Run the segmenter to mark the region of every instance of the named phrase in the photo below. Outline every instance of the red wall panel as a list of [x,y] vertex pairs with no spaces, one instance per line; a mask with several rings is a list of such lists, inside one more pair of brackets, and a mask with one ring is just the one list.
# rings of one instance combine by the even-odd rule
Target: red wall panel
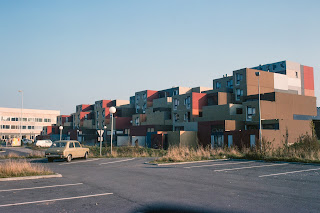
[[303,71],[304,69],[304,89],[309,90],[314,90],[314,78],[313,67],[304,66]]

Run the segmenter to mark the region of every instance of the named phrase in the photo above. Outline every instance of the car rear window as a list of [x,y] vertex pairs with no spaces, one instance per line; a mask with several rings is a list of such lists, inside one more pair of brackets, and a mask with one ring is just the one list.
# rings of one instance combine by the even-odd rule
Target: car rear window
[[76,148],[77,146],[78,148],[81,147],[79,143],[77,142],[74,143]]
[[68,143],[64,142],[56,142],[58,143],[54,143],[53,142],[52,147],[66,147],[66,144]]

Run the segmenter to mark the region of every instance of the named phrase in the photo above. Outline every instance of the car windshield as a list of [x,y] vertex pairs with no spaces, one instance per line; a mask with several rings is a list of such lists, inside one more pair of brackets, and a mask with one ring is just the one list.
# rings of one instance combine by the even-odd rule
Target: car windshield
[[64,142],[56,142],[52,144],[52,147],[66,147],[66,144],[68,143]]

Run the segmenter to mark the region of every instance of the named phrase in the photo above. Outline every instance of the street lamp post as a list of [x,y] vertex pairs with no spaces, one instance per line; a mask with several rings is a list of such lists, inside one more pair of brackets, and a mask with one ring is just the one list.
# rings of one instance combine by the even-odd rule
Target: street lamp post
[[62,139],[62,134],[63,126],[59,126],[60,134],[60,142]]
[[19,127],[20,131],[20,142],[22,142],[22,135],[21,130],[22,132],[21,128],[22,130],[22,118],[23,104],[23,92],[24,91],[20,90],[17,92],[21,93],[21,108],[20,123],[20,129]]
[[255,75],[258,76],[258,92],[259,108],[259,124],[260,140],[260,149],[262,152],[262,131],[261,116],[261,103],[259,102],[261,102],[260,98],[261,100],[260,95],[261,97],[260,90],[260,72],[255,72]]
[[[104,135],[102,131],[102,129],[101,129],[99,134],[100,146],[100,156],[102,156],[102,147],[103,137],[104,139],[103,135]],[[105,132],[107,128],[105,125],[104,128],[103,126],[104,132]]]
[[113,133],[113,125],[114,113],[116,113],[116,108],[114,107],[110,107],[109,112],[110,112],[111,120],[111,156],[112,154],[112,147]]

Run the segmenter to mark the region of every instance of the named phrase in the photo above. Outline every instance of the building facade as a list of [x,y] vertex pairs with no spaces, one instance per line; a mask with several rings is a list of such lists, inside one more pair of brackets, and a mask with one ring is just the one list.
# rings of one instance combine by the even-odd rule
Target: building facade
[[[200,87],[174,87],[157,91],[153,90],[145,90],[137,92],[126,101],[114,100],[100,100],[91,105],[78,105],[74,114],[58,117],[57,123],[64,126],[64,134],[71,139],[92,140],[97,141],[98,136],[95,130],[106,128],[105,140],[110,143],[111,118],[108,110],[112,106],[117,108],[114,118],[113,127],[115,131],[115,145],[121,146],[126,145],[137,145],[158,148],[165,148],[171,145],[181,145],[195,146],[199,145],[215,147],[236,146],[254,146],[259,142],[260,128],[264,139],[271,142],[274,147],[281,146],[286,136],[289,143],[294,143],[300,135],[313,133],[311,122],[315,124],[317,133],[319,129],[319,119],[317,115],[316,100],[314,96],[314,87],[313,68],[290,61],[283,61],[274,63],[236,70],[230,75],[225,74],[222,78],[214,79],[212,88]],[[44,129],[43,134],[50,132],[56,132],[57,127]],[[261,100],[259,106],[259,87]],[[261,109],[261,118],[258,114]]]
[[0,139],[4,140],[14,138],[20,138],[20,130],[21,132],[22,138],[31,139],[35,139],[35,137],[41,133],[43,127],[48,126],[55,125],[57,121],[57,116],[60,116],[60,111],[54,110],[47,110],[29,109],[7,108],[0,108]]

